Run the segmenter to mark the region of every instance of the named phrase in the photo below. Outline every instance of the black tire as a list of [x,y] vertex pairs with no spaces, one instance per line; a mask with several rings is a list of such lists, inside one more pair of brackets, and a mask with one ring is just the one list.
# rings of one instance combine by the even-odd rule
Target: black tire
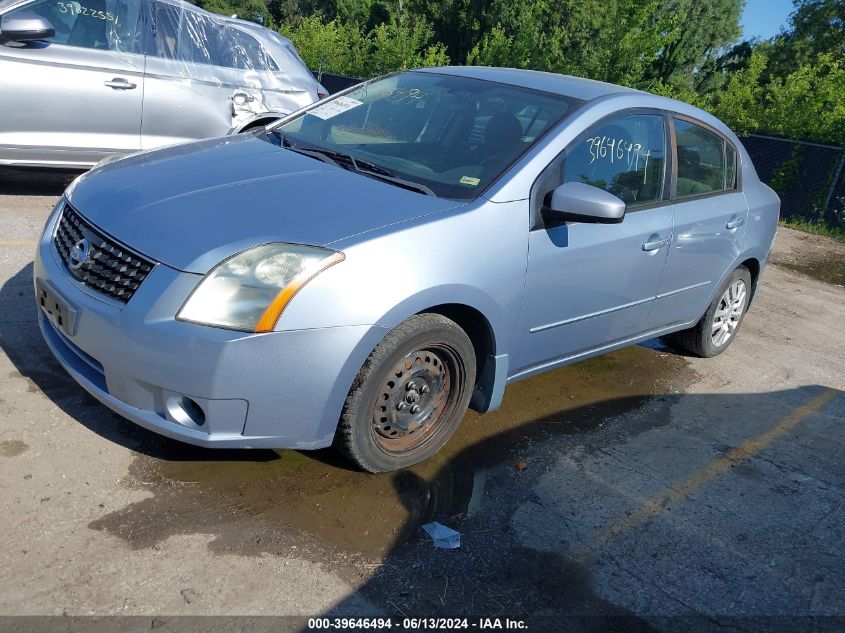
[[[697,324],[691,328],[674,333],[665,337],[670,343],[679,347],[694,355],[705,358],[713,357],[724,352],[735,338],[747,311],[752,291],[752,281],[750,272],[744,266],[740,266],[727,278],[717,292],[713,301]],[[721,311],[721,305],[725,294],[736,282],[743,282],[745,291],[744,298],[741,312],[736,320],[732,321],[731,332],[727,339],[720,344],[714,340],[713,330],[716,326],[717,313]]]
[[466,333],[452,320],[437,314],[420,314],[412,317],[388,333],[370,355],[356,377],[345,401],[335,439],[335,447],[361,469],[375,473],[386,472],[404,468],[428,459],[444,445],[456,430],[468,407],[475,383],[476,363],[474,348]]

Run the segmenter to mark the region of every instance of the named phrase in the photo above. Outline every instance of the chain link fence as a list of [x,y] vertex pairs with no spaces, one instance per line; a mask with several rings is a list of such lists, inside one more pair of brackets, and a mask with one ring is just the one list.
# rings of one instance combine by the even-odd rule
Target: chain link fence
[[740,139],[748,151],[761,179],[780,195],[782,202],[781,216],[785,218],[801,218],[835,227],[845,228],[845,149],[835,146],[760,135],[749,135]]

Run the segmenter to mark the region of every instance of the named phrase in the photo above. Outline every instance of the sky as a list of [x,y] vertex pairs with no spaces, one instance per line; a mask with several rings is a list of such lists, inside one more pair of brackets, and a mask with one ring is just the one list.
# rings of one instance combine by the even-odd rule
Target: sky
[[742,17],[743,39],[749,39],[753,37],[764,39],[774,36],[780,31],[781,27],[787,24],[788,18],[793,9],[792,0],[747,0],[746,8]]

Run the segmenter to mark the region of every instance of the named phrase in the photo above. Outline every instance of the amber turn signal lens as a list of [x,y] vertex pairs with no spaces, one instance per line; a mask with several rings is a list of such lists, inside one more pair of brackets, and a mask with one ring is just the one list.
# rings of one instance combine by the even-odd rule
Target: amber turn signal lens
[[279,318],[286,307],[299,290],[320,273],[345,259],[343,253],[337,252],[322,261],[312,269],[304,271],[281,290],[264,312],[256,326],[254,332],[260,333],[273,331]]

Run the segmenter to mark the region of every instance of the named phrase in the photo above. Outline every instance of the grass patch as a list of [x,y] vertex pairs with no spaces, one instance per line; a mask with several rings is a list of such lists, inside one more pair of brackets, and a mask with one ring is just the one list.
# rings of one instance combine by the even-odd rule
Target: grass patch
[[837,227],[832,227],[826,224],[817,222],[803,218],[789,218],[780,220],[780,225],[792,229],[823,236],[845,242],[845,229]]

